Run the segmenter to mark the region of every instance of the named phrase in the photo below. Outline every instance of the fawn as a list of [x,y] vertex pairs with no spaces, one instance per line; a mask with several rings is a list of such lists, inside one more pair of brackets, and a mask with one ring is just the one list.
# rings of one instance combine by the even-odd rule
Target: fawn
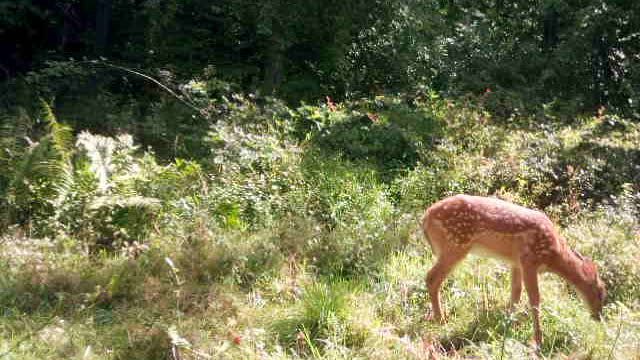
[[456,195],[442,200],[429,207],[423,217],[423,230],[437,259],[427,274],[426,281],[435,320],[443,321],[439,298],[439,289],[443,281],[456,264],[462,260],[470,252],[475,252],[504,259],[510,263],[512,268],[510,308],[519,301],[523,282],[527,293],[532,314],[534,343],[540,346],[542,337],[539,322],[539,308],[540,298],[538,284],[538,272],[543,271],[550,271],[557,274],[573,285],[589,307],[594,318],[599,320],[606,292],[603,284],[592,261],[571,250],[545,214],[504,201],[492,198],[463,195]]

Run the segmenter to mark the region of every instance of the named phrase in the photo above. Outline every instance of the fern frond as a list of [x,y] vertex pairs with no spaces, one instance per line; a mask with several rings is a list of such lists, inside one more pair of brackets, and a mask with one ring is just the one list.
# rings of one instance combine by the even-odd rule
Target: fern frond
[[117,143],[111,138],[92,134],[86,131],[82,131],[78,136],[76,143],[77,147],[84,150],[89,160],[89,169],[98,178],[98,188],[103,191],[108,190],[108,180],[112,170],[112,157]]
[[72,190],[75,184],[74,171],[72,167],[68,166],[61,168],[54,165],[54,167],[49,169],[51,172],[55,171],[57,175],[56,177],[56,181],[52,184],[52,188],[56,194],[56,198],[54,200],[54,205],[58,206],[63,203],[63,202],[67,196]]
[[55,183],[61,168],[58,161],[50,161],[51,155],[49,140],[46,136],[40,141],[32,144],[15,162],[11,181],[9,186],[10,196],[18,202],[26,202],[31,195],[30,189],[32,184],[39,182],[44,182]]
[[69,126],[59,123],[56,118],[51,108],[44,100],[40,99],[40,113],[41,119],[48,125],[48,132],[47,136],[51,138],[51,147],[55,150],[62,161],[68,162],[72,153],[72,147],[71,147],[73,136],[71,129]]
[[[41,99],[40,106],[40,118],[47,125],[45,134],[36,141],[31,141],[28,135],[33,132],[33,128],[28,126],[5,127],[6,131],[12,132],[16,135],[24,136],[24,140],[19,139],[5,140],[10,149],[6,156],[7,161],[10,166],[10,172],[7,189],[7,201],[14,219],[22,211],[30,211],[33,203],[50,204],[65,195],[73,181],[71,161],[72,149],[70,145],[72,136],[71,128],[57,121],[49,105]],[[30,124],[26,112],[22,112],[26,120],[20,123]]]
[[0,115],[0,162],[9,173],[11,170],[11,162],[25,151],[31,143],[29,135],[32,131],[34,123],[33,119],[29,116],[24,108],[18,108],[13,115],[8,114]]

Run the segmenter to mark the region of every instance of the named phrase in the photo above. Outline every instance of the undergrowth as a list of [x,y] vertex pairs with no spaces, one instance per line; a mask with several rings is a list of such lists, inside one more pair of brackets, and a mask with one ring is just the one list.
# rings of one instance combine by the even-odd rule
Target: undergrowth
[[548,212],[572,247],[595,260],[608,291],[604,322],[593,322],[574,291],[554,275],[542,276],[542,326],[544,338],[539,356],[554,359],[631,359],[640,357],[640,267],[636,261],[640,255],[640,170],[640,125],[612,115],[580,118],[569,124],[517,126],[497,122],[479,105],[451,101],[431,94],[414,98],[389,96],[344,103],[290,108],[277,101],[240,95],[211,99],[209,131],[197,140],[199,159],[163,161],[126,134],[110,136],[70,131],[43,102],[39,121],[25,109],[3,119],[0,189],[4,229],[0,242],[0,302],[2,311],[0,359],[76,358],[81,359],[196,359],[223,358],[274,359],[322,358],[329,359],[507,359],[528,357],[531,324],[524,300],[511,314],[506,311],[509,289],[509,267],[497,261],[470,257],[445,282],[442,292],[449,322],[440,325],[424,319],[430,310],[423,277],[434,259],[418,228],[422,209],[443,196],[460,193],[495,196]]

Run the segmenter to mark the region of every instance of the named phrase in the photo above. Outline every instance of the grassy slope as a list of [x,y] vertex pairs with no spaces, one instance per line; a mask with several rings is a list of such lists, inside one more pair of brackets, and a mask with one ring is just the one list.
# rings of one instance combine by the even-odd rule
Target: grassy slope
[[[585,206],[580,192],[593,187],[609,171],[625,169],[625,158],[638,152],[638,128],[628,124],[624,131],[606,129],[601,120],[593,119],[581,125],[539,130],[511,130],[481,124],[477,134],[460,134],[470,124],[448,123],[451,129],[428,154],[449,164],[434,173],[437,162],[421,164],[397,177],[391,187],[379,181],[365,165],[338,158],[328,161],[323,153],[312,160],[285,158],[286,166],[301,166],[301,176],[285,184],[294,190],[271,198],[280,206],[303,207],[302,211],[273,219],[256,228],[246,226],[238,209],[207,206],[180,212],[177,207],[166,209],[142,247],[129,246],[128,251],[87,254],[87,249],[74,237],[63,234],[37,241],[15,230],[0,240],[0,301],[2,308],[0,359],[206,359],[210,358],[275,359],[315,358],[338,359],[513,359],[526,357],[531,328],[524,301],[511,316],[504,311],[509,294],[508,268],[499,262],[470,256],[447,280],[441,292],[448,316],[447,324],[435,324],[423,319],[428,309],[423,278],[433,259],[417,224],[422,209],[435,195],[462,191],[497,194],[524,203],[549,202],[548,213],[562,224],[561,230],[571,245],[595,259],[609,287],[610,297],[603,322],[593,322],[573,290],[554,275],[542,276],[543,358],[627,359],[640,358],[639,235],[635,187],[624,185],[611,205]],[[560,188],[546,177],[552,167],[565,169]],[[260,213],[263,204],[257,200],[252,211]],[[254,178],[246,177],[241,181],[253,185]],[[214,197],[235,195],[214,193]]]

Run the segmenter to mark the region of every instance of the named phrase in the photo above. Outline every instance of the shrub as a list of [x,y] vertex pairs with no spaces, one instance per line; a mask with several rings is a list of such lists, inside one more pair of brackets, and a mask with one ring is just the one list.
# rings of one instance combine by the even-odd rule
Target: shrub
[[278,102],[267,101],[260,105],[251,99],[235,96],[235,102],[229,102],[224,120],[212,125],[207,141],[212,149],[206,168],[211,170],[211,183],[208,196],[208,205],[211,212],[215,214],[223,225],[234,227],[253,227],[269,224],[289,210],[289,193],[294,192],[303,185],[299,167],[300,157],[302,150],[293,136],[293,128],[288,115],[288,109]]
[[400,168],[413,166],[417,160],[417,152],[414,144],[406,138],[400,128],[395,124],[375,118],[373,114],[367,115],[363,114],[354,116],[345,121],[333,124],[319,132],[312,141],[327,154],[341,154],[351,161],[369,161],[383,171],[392,171]]
[[440,100],[434,94],[428,103],[415,99],[405,99],[401,97],[380,96],[372,100],[364,100],[348,103],[345,108],[334,108],[330,111],[324,111],[313,118],[318,129],[310,129],[312,145],[330,156],[342,155],[345,159],[358,163],[363,162],[373,165],[378,171],[381,178],[386,181],[392,179],[400,169],[414,167],[419,158],[418,148],[429,149],[435,138],[440,135],[441,119],[433,112],[433,108],[439,106]]
[[73,168],[65,191],[61,193],[55,215],[51,220],[53,228],[57,228],[79,236],[91,247],[112,249],[119,248],[126,243],[142,242],[146,237],[160,205],[159,199],[141,196],[141,190],[136,188],[140,181],[134,181],[143,176],[140,165],[143,161],[134,155],[137,148],[133,143],[131,136],[123,135],[113,138],[82,132],[78,137],[76,154]]

